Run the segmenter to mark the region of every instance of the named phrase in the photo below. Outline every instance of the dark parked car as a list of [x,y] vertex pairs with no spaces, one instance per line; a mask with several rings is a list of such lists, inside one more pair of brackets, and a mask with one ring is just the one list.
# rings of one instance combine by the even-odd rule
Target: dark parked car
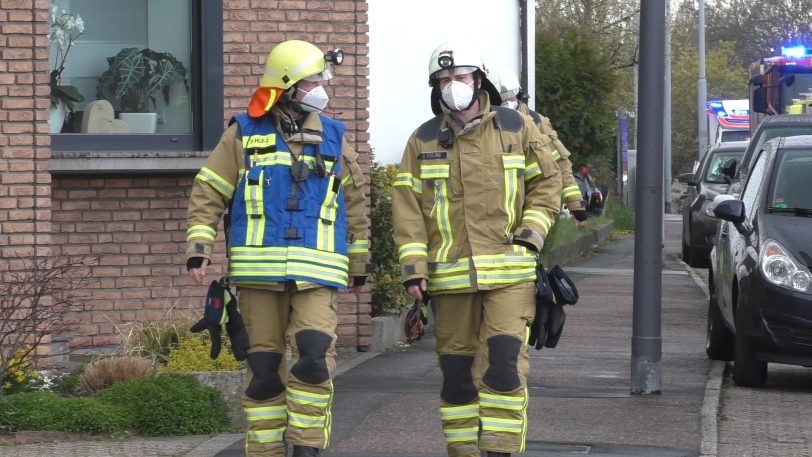
[[709,285],[710,293],[706,353],[713,359],[734,360],[733,378],[736,384],[746,386],[762,386],[766,383],[768,362],[812,366],[812,222],[812,135],[771,140],[756,154],[739,200],[729,196],[718,196],[714,212],[721,220],[717,243],[712,252]]
[[682,207],[683,222],[682,229],[682,259],[692,267],[707,267],[709,260],[709,255],[713,245],[719,223],[719,219],[713,214],[713,197],[725,193],[728,187],[728,182],[722,172],[723,165],[729,160],[735,160],[740,161],[747,146],[747,141],[721,143],[709,151],[701,160],[695,172],[681,175],[678,181],[689,184]]
[[783,114],[770,116],[764,119],[751,137],[750,142],[742,158],[723,170],[731,182],[727,192],[737,198],[746,179],[755,153],[761,150],[768,141],[776,138],[803,135],[812,135],[812,115]]

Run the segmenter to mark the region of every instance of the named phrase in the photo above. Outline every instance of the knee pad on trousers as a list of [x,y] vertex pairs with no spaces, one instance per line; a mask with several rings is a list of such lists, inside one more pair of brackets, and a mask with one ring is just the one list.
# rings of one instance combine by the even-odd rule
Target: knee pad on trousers
[[332,337],[323,332],[316,330],[309,329],[297,332],[295,335],[299,358],[295,365],[291,369],[291,373],[302,381],[308,384],[321,384],[329,379],[329,372],[326,361],[326,354],[332,342]]
[[462,405],[472,403],[477,397],[478,391],[473,382],[471,369],[474,361],[474,356],[448,354],[439,356],[440,365],[443,375],[443,384],[441,394],[441,398],[447,402],[454,405]]
[[522,346],[522,341],[515,337],[510,335],[496,335],[487,340],[489,355],[489,362],[488,367],[483,376],[482,380],[485,385],[497,392],[506,392],[513,391],[521,385],[518,373],[518,356]]
[[279,375],[278,371],[283,355],[275,352],[255,352],[247,354],[247,361],[252,371],[252,379],[245,391],[246,396],[253,400],[262,401],[272,398],[284,392],[285,387]]

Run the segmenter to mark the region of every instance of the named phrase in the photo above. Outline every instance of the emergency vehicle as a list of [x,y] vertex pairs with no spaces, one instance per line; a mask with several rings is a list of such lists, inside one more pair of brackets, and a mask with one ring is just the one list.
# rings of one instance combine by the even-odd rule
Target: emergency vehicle
[[724,142],[739,141],[748,140],[750,135],[749,126],[750,122],[749,107],[749,100],[745,99],[739,99],[737,100],[715,100],[707,102],[707,111],[708,135],[707,142],[709,149]]
[[750,95],[749,99],[751,120],[750,129],[752,134],[766,116],[778,114],[812,114],[812,49],[805,46],[794,46],[792,47],[782,47],[780,55],[761,59],[750,66],[749,83]]

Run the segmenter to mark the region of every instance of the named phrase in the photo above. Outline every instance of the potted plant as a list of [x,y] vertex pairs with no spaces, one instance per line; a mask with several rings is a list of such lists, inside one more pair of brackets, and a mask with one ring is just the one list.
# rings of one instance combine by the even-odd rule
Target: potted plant
[[[158,114],[149,111],[152,106],[157,109],[156,96],[162,94],[164,102],[168,104],[171,86],[178,81],[182,81],[187,92],[189,88],[186,77],[187,71],[183,64],[169,52],[159,52],[146,48],[124,48],[115,56],[106,58],[110,67],[98,78],[96,98],[101,99],[111,94],[119,103],[120,113],[119,117],[130,125],[131,133],[154,133]],[[135,127],[133,117],[144,117],[127,115],[134,113],[148,113],[150,127],[145,128]]]
[[51,133],[59,133],[62,128],[67,112],[74,112],[76,102],[82,102],[84,98],[75,86],[60,84],[68,53],[77,40],[84,32],[84,22],[78,14],[70,14],[53,6],[50,12],[50,29],[48,35],[50,47],[56,46],[56,54],[54,68],[50,74]]

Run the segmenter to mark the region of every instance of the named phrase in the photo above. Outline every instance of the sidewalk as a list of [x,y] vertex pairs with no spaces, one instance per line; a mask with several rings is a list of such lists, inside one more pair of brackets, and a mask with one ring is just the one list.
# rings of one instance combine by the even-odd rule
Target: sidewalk
[[[722,371],[720,365],[713,364],[704,355],[706,303],[705,291],[678,259],[680,225],[673,221],[666,223],[666,259],[663,273],[661,395],[630,396],[630,373],[633,289],[633,238],[628,236],[616,243],[602,246],[592,255],[565,268],[578,285],[581,298],[576,307],[568,307],[565,332],[557,348],[531,352],[529,424],[526,456],[552,457],[582,455],[597,457],[624,456],[670,457],[716,455],[716,416]],[[434,340],[430,336],[409,348],[380,354],[358,353],[340,363],[333,414],[334,425],[329,457],[439,457],[446,454],[437,409],[441,376],[433,349]],[[19,446],[0,448],[0,456],[115,456],[119,455],[221,457],[243,456],[241,435],[226,435]]]

